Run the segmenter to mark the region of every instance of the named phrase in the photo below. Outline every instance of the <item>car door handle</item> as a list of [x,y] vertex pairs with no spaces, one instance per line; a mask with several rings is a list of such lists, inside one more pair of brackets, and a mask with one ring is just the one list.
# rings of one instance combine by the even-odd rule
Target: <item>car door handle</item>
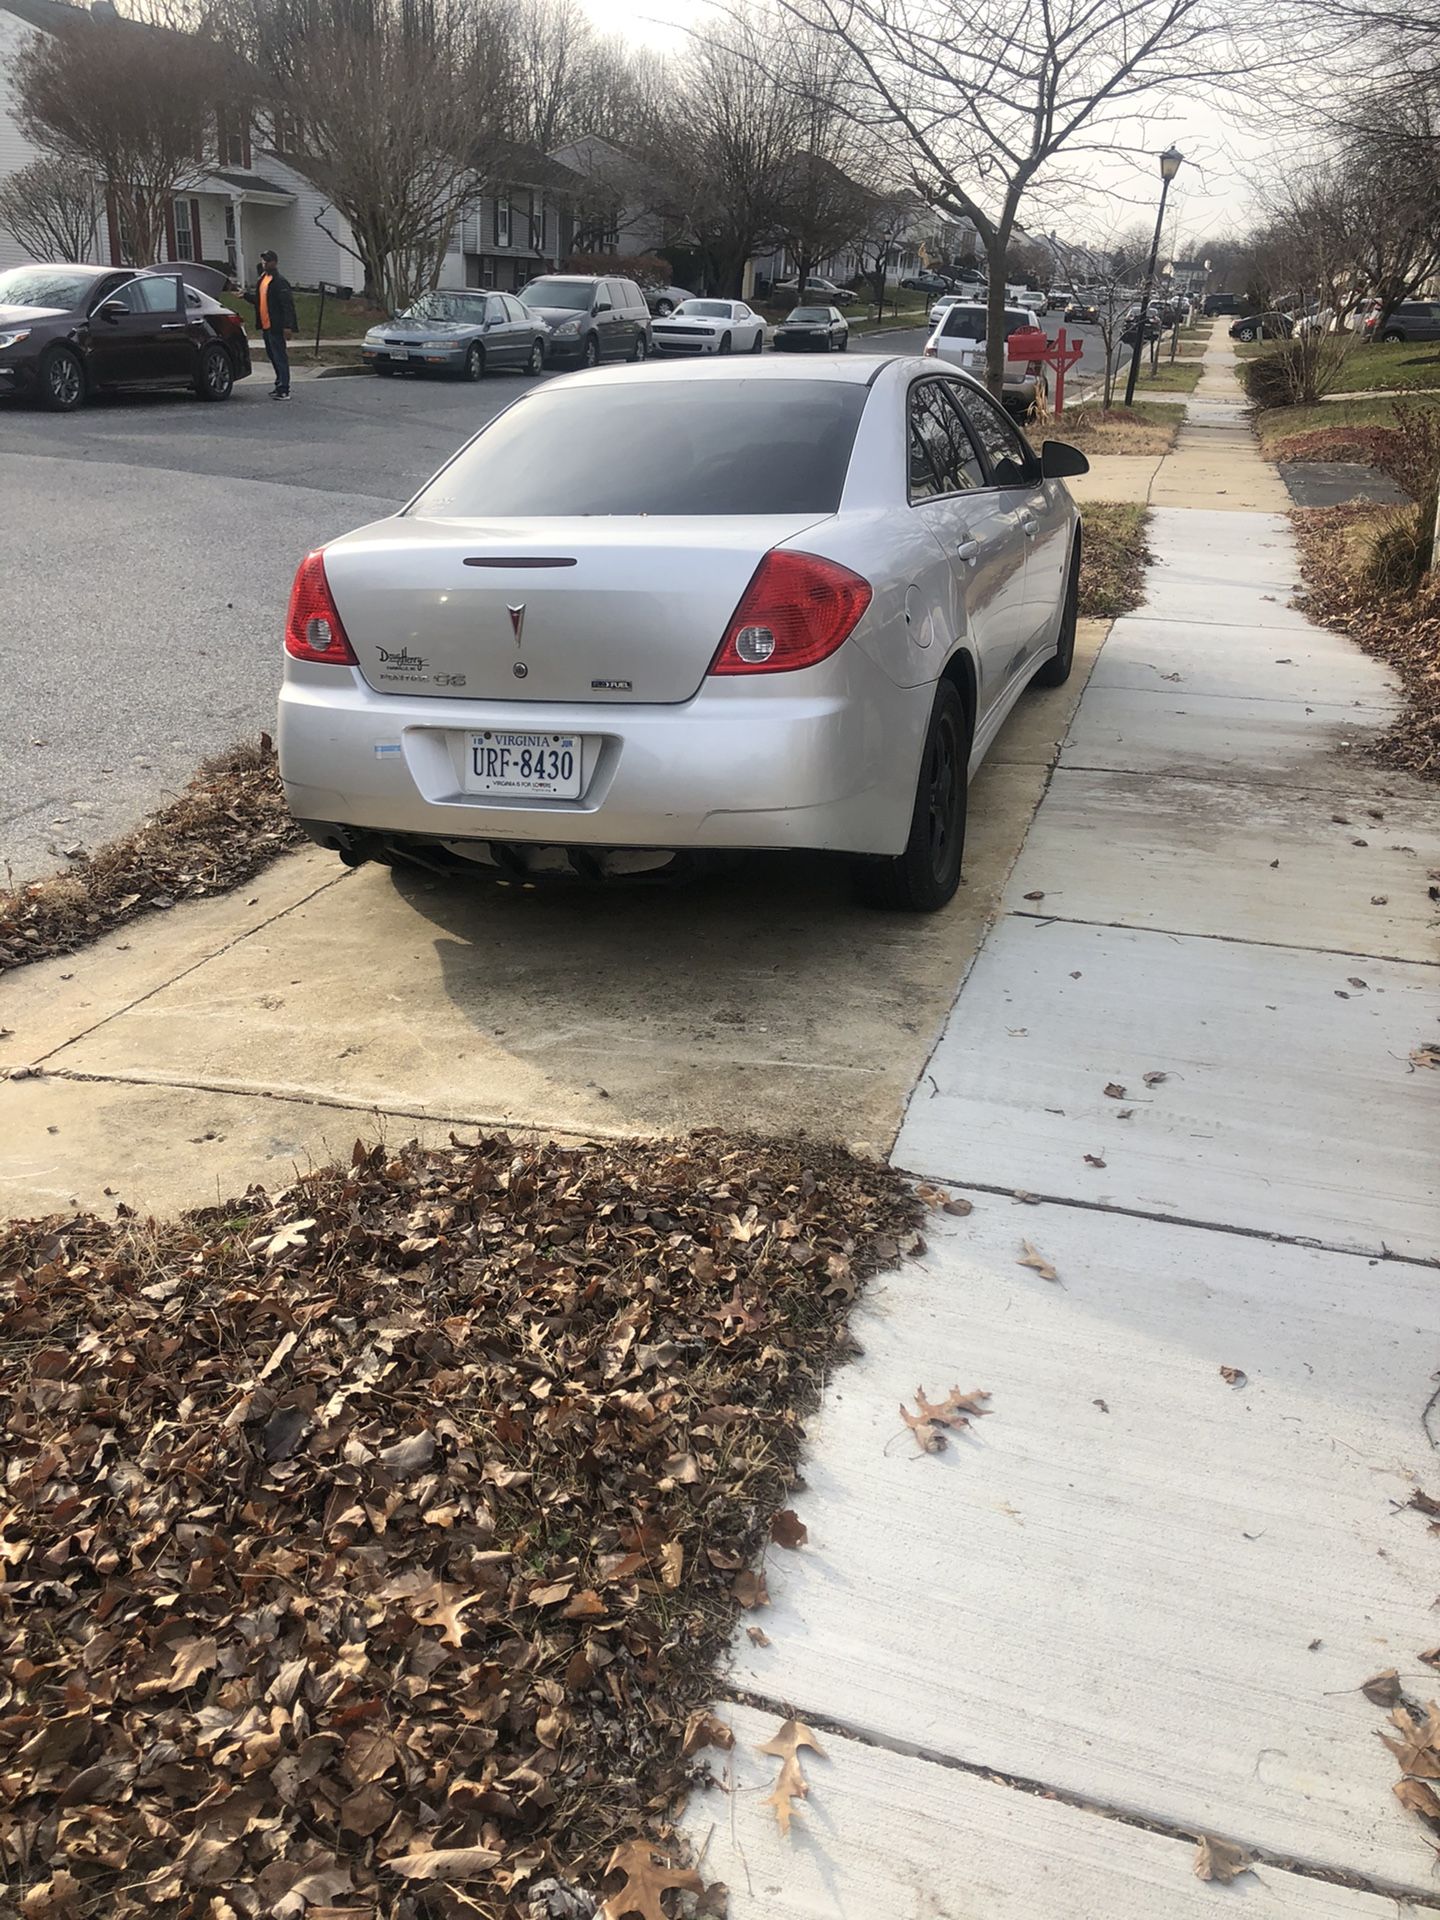
[[1037,523],[1031,514],[1022,512],[1019,516],[1019,523],[1026,537],[1031,539],[1035,538],[1038,530]]
[[968,562],[972,567],[977,565],[981,550],[981,542],[977,539],[968,539],[958,544],[956,550],[957,559]]
[[182,330],[187,330],[188,326],[188,322],[177,322],[173,323],[162,323],[160,331]]

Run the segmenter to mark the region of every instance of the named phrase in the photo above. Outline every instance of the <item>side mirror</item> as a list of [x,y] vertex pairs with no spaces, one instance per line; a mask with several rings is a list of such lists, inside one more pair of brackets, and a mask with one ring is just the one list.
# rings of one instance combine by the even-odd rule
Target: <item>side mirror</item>
[[99,315],[109,321],[114,322],[127,315],[131,310],[128,303],[118,298],[111,298],[103,301],[98,309]]
[[596,300],[595,304],[592,311],[597,314],[612,311],[612,303],[607,299],[601,298]]
[[1041,450],[1041,474],[1045,479],[1075,477],[1089,472],[1088,458],[1079,450],[1065,443],[1046,439]]

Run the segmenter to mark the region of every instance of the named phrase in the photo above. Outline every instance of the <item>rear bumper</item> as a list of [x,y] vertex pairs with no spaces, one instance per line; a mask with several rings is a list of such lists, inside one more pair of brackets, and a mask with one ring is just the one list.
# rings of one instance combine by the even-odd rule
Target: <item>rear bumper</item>
[[[543,846],[691,849],[811,849],[894,855],[905,845],[933,689],[894,687],[859,647],[847,646],[830,662],[795,678],[795,687],[782,691],[771,682],[708,681],[690,701],[675,706],[563,705],[414,698],[375,694],[357,672],[288,661],[279,706],[278,750],[288,805],[299,820],[382,834]],[[574,733],[582,737],[582,792],[578,801],[508,800],[467,796],[462,789],[466,734],[491,728]]]

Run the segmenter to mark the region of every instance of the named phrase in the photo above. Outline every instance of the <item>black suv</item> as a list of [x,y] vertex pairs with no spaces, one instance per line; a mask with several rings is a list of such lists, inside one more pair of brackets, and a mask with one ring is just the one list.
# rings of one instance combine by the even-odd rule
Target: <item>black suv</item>
[[557,274],[538,277],[518,295],[523,305],[548,323],[551,331],[545,348],[549,364],[594,366],[605,360],[644,360],[650,349],[650,309],[636,282],[623,278]]

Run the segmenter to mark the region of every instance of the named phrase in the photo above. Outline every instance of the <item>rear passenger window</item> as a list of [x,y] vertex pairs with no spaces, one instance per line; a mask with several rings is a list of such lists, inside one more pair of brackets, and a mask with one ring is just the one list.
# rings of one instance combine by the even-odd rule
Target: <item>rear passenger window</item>
[[624,305],[632,309],[645,307],[646,303],[637,285],[631,281],[625,280],[620,283]]
[[988,459],[994,486],[1013,487],[1028,484],[1034,475],[1034,461],[1026,445],[1007,416],[988,394],[973,389],[955,387],[954,392],[958,403]]
[[986,484],[983,468],[961,416],[953,405],[946,385],[933,381],[920,383],[911,390],[911,432],[910,463],[912,500],[937,497],[968,491]]
[[528,321],[529,317],[525,309],[518,300],[506,294],[503,298],[506,315],[510,321],[524,323]]

